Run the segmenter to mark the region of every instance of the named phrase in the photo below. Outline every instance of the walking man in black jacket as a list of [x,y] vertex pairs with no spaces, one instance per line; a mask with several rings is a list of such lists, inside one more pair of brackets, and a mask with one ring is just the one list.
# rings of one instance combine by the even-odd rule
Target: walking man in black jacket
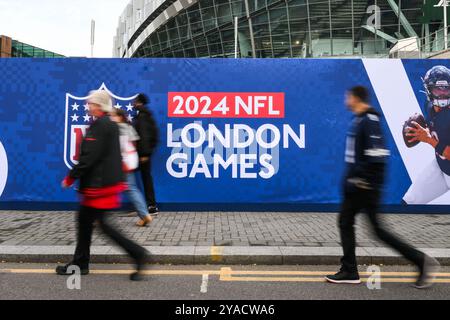
[[367,213],[376,235],[383,241],[399,252],[407,259],[416,265],[420,274],[414,287],[419,288],[425,288],[432,284],[433,277],[432,272],[436,271],[439,265],[436,260],[415,249],[386,230],[379,219],[378,212],[381,193],[384,181],[385,167],[390,152],[386,149],[380,123],[381,117],[369,104],[369,93],[365,87],[358,86],[348,90],[346,98],[346,105],[355,114],[347,138],[347,144],[345,158],[347,168],[344,183],[344,199],[339,217],[339,225],[344,256],[341,260],[341,269],[337,274],[327,276],[326,281],[333,283],[357,284],[361,282],[358,272],[355,251],[355,237],[354,224],[356,214],[363,210]]
[[78,267],[83,275],[89,274],[90,249],[95,221],[103,232],[125,250],[134,260],[136,264],[136,272],[129,275],[132,281],[142,280],[142,271],[147,254],[145,249],[125,236],[109,221],[110,211],[119,208],[121,204],[121,194],[127,187],[124,181],[124,174],[122,170],[122,158],[119,137],[119,129],[116,123],[110,120],[109,114],[112,110],[112,99],[106,91],[101,90],[91,92],[87,101],[89,108],[89,116],[94,119],[86,133],[81,146],[81,151],[78,164],[72,169],[62,183],[63,188],[71,187],[78,179],[81,205],[78,215],[78,223],[77,244],[73,260],[65,265],[61,265],[56,268],[56,273],[60,275],[72,275],[71,267]]
[[134,120],[134,126],[140,138],[137,144],[137,149],[139,157],[139,168],[143,183],[145,196],[149,213],[154,216],[158,215],[159,210],[158,210],[155,196],[154,185],[151,170],[151,158],[158,142],[159,135],[157,125],[150,110],[147,107],[149,100],[147,96],[143,94],[139,94],[134,101],[134,106],[139,113],[137,117]]

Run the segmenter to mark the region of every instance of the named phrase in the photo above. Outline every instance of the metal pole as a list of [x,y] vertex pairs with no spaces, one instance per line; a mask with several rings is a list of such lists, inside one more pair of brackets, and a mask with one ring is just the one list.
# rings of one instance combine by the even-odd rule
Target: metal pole
[[352,27],[352,55],[356,54],[355,53],[355,31],[354,14],[354,4],[353,0],[351,0],[351,11]]
[[95,20],[91,20],[91,58],[95,57],[94,56],[94,52],[95,38]]
[[329,17],[329,24],[330,32],[329,30],[330,40],[330,51],[332,57],[333,55],[333,31],[332,26],[331,9],[331,0],[328,1]]
[[234,22],[235,28],[235,58],[236,60],[238,57],[238,18],[236,15],[235,20],[235,24]]
[[377,0],[375,0],[375,19],[374,36],[374,43],[375,55],[377,52],[377,31],[378,23],[377,19],[378,17],[378,12]]
[[309,56],[311,56],[313,55],[312,48],[312,42],[311,25],[311,20],[310,13],[309,0],[306,0],[307,11],[308,27],[308,32],[309,38],[308,36],[309,43],[308,52]]
[[448,48],[448,33],[447,16],[447,12],[448,0],[444,0],[443,6],[444,10],[444,43],[445,41],[444,47],[446,51]]
[[248,0],[245,0],[246,17],[247,17],[249,28],[250,37],[252,50],[252,57],[255,58],[256,58],[256,49],[253,31],[252,20],[252,19],[250,16],[250,12],[249,7]]

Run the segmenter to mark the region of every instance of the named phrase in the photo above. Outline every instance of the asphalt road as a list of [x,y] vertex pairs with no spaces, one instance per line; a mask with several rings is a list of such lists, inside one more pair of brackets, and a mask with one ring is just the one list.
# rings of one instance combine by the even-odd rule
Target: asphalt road
[[[381,289],[368,289],[366,282],[360,285],[336,285],[328,284],[323,281],[323,275],[336,269],[329,266],[208,266],[149,266],[145,280],[141,282],[132,282],[128,280],[130,265],[91,265],[92,274],[81,278],[80,289],[69,290],[66,282],[69,278],[53,275],[54,265],[20,264],[2,264],[0,266],[0,280],[2,291],[0,299],[27,300],[57,300],[66,299],[75,300],[84,299],[95,300],[99,299],[176,300],[227,300],[231,299],[244,300],[301,300],[348,299],[352,300],[367,299],[421,299],[450,300],[450,267],[441,269],[436,285],[430,289],[418,290],[411,287],[414,277],[414,270],[406,266],[381,267]],[[362,277],[367,279],[370,273],[363,273]],[[361,267],[360,271],[366,270],[366,267]],[[72,281],[72,285],[77,283]]]

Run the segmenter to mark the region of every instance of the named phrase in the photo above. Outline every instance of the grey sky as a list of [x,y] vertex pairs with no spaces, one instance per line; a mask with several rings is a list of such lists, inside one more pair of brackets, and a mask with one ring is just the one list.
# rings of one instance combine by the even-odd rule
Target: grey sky
[[130,0],[0,0],[0,34],[6,35],[20,41],[68,56],[90,56],[90,19],[96,20],[96,36],[95,57],[111,57],[113,40],[119,17]]

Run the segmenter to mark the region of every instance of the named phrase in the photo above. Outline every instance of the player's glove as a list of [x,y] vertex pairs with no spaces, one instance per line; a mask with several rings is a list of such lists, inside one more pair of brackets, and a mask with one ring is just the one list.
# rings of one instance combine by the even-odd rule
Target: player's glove
[[423,115],[417,113],[412,116],[406,121],[405,122],[403,126],[403,136],[405,144],[408,148],[410,148],[416,146],[421,141],[416,141],[412,142],[408,141],[412,139],[412,138],[406,135],[410,132],[409,128],[415,128],[414,124],[411,122],[415,122],[425,129],[427,128],[427,124],[425,119]]

